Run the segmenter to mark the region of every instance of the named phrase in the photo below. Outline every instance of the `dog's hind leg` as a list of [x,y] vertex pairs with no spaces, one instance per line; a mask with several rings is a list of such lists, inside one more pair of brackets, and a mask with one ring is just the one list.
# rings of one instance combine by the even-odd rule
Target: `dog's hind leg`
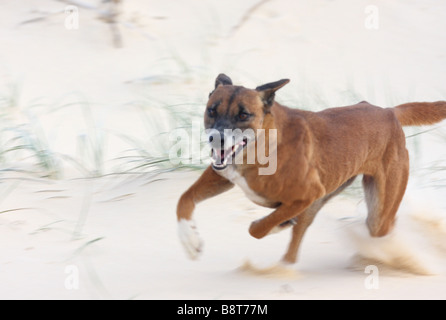
[[300,244],[307,229],[313,221],[317,213],[322,207],[321,200],[318,200],[311,206],[296,218],[294,218],[297,223],[293,226],[292,233],[292,238],[289,245],[288,249],[282,260],[286,263],[295,263],[297,260],[297,256]]
[[363,185],[368,209],[367,226],[372,237],[381,237],[386,235],[393,229],[396,219],[395,217],[405,192],[408,180],[409,172],[409,166],[408,159],[402,159],[394,164],[387,166],[387,168],[381,170],[372,176],[368,175],[364,175],[363,180]]
[[307,229],[313,221],[316,215],[321,209],[329,200],[337,195],[350,185],[351,185],[357,176],[354,176],[338,188],[338,189],[322,198],[316,201],[308,208],[304,212],[294,219],[296,222],[293,227],[292,233],[292,237],[287,251],[282,260],[286,263],[295,263],[297,260],[298,252],[300,244]]

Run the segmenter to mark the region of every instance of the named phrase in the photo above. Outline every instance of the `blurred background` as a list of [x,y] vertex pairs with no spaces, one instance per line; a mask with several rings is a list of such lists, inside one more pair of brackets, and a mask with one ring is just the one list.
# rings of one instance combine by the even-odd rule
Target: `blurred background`
[[[33,273],[25,267],[27,261],[41,261],[37,270],[46,274],[46,264],[51,261],[66,265],[59,255],[83,252],[85,248],[104,238],[121,217],[115,212],[115,220],[101,215],[108,210],[120,211],[115,202],[139,196],[141,201],[129,206],[137,213],[147,200],[153,206],[151,210],[173,217],[177,198],[193,180],[172,176],[154,189],[143,189],[156,178],[155,174],[184,170],[202,170],[206,164],[172,163],[168,156],[173,143],[169,133],[178,128],[190,131],[194,120],[201,123],[207,97],[219,72],[229,75],[236,84],[251,88],[287,77],[292,81],[277,94],[277,101],[288,106],[316,111],[331,107],[353,104],[363,100],[382,107],[392,107],[405,102],[446,100],[446,1],[432,0],[319,0],[305,1],[283,0],[110,0],[0,0],[0,227],[4,227],[3,238],[10,244],[1,263],[10,263],[11,275],[22,262],[25,274]],[[446,126],[444,122],[435,127],[405,128],[412,166],[408,195],[417,195],[434,207],[444,209],[444,188],[446,184]],[[42,252],[35,249],[36,238],[20,241],[19,234],[40,234],[42,230],[60,230],[64,236],[52,238],[61,247],[42,260]],[[94,297],[115,297],[91,261],[87,259],[84,263],[93,292],[86,290]],[[145,177],[138,185],[121,184],[118,192],[112,177]],[[4,278],[20,297],[23,292],[6,272]],[[350,193],[359,202],[360,188],[358,184]],[[169,207],[154,203],[158,199],[169,202]],[[127,230],[117,232],[126,240],[129,236]],[[21,260],[23,251],[34,257]],[[129,289],[124,296],[128,297],[135,293]],[[94,229],[106,223],[110,228]],[[50,246],[45,238],[42,250]],[[97,226],[91,213],[96,212]]]

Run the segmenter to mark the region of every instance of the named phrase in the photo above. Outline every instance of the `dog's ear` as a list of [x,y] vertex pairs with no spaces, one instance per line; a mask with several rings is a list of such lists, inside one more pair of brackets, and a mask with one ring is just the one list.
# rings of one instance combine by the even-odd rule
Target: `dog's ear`
[[215,81],[215,90],[218,86],[223,85],[231,85],[233,84],[231,79],[226,75],[222,73],[220,74],[219,74]]
[[267,111],[273,105],[275,94],[276,91],[284,86],[291,81],[288,79],[283,79],[278,81],[270,83],[265,84],[256,88],[256,91],[258,91],[261,98],[265,105]]
[[215,87],[213,91],[209,93],[209,99],[214,92],[217,87],[221,85],[231,85],[233,84],[231,79],[226,75],[222,73],[218,75],[215,81]]

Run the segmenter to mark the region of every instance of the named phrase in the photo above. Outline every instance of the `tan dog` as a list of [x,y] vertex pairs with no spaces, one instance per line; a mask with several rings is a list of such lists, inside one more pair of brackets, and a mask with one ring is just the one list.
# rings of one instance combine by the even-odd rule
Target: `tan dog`
[[180,239],[191,258],[196,258],[201,251],[202,245],[192,219],[193,211],[197,203],[226,191],[237,183],[251,200],[260,205],[276,209],[271,214],[252,223],[249,229],[251,235],[259,239],[272,232],[292,225],[292,239],[283,260],[293,264],[297,259],[298,248],[305,232],[317,213],[327,201],[351,184],[357,175],[363,174],[363,184],[368,210],[367,224],[371,237],[381,237],[387,235],[394,226],[396,213],[405,192],[409,173],[409,157],[405,145],[405,136],[401,126],[410,126],[434,124],[446,118],[446,101],[427,103],[409,103],[386,109],[374,106],[364,101],[352,106],[327,109],[320,112],[301,111],[283,106],[274,101],[275,92],[290,81],[282,80],[261,86],[254,90],[234,85],[229,77],[222,74],[217,77],[214,90],[210,95],[205,114],[205,128],[218,130],[238,128],[269,131],[276,130],[276,149],[266,148],[277,153],[277,168],[273,175],[259,175],[259,170],[262,166],[258,160],[250,164],[226,163],[229,158],[241,153],[245,158],[249,148],[259,148],[259,136],[244,140],[236,145],[213,150],[214,164],[207,168],[202,175],[180,198],[177,208]]

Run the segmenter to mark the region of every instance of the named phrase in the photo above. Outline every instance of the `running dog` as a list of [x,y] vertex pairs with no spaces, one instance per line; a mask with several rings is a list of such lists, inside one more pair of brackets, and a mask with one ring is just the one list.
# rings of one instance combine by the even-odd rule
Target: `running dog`
[[[272,213],[251,223],[249,233],[254,237],[260,239],[273,232],[292,227],[292,239],[282,261],[295,264],[302,238],[319,210],[331,199],[351,184],[358,175],[362,175],[362,179],[368,211],[366,222],[371,237],[384,237],[394,228],[396,214],[405,192],[409,174],[409,158],[402,126],[434,125],[446,118],[446,101],[406,103],[392,108],[381,108],[364,101],[352,106],[332,108],[317,112],[304,111],[287,107],[275,102],[275,92],[290,81],[285,79],[251,89],[234,85],[228,76],[220,73],[215,82],[215,87],[209,97],[204,117],[205,128],[214,130],[209,136],[212,149],[212,165],[207,168],[199,179],[181,196],[177,206],[177,215],[180,239],[190,257],[195,260],[202,250],[202,242],[199,237],[193,219],[194,208],[199,202],[222,193],[237,185],[244,191],[248,198],[257,204],[274,209]],[[266,153],[276,153],[275,173],[271,174],[258,174],[265,164],[260,161],[229,161],[241,157],[246,158],[250,149],[258,149],[261,144],[267,144]],[[259,133],[232,143],[224,131],[230,129],[250,130],[265,133],[263,139]],[[216,140],[220,140],[219,145],[215,146]]]

